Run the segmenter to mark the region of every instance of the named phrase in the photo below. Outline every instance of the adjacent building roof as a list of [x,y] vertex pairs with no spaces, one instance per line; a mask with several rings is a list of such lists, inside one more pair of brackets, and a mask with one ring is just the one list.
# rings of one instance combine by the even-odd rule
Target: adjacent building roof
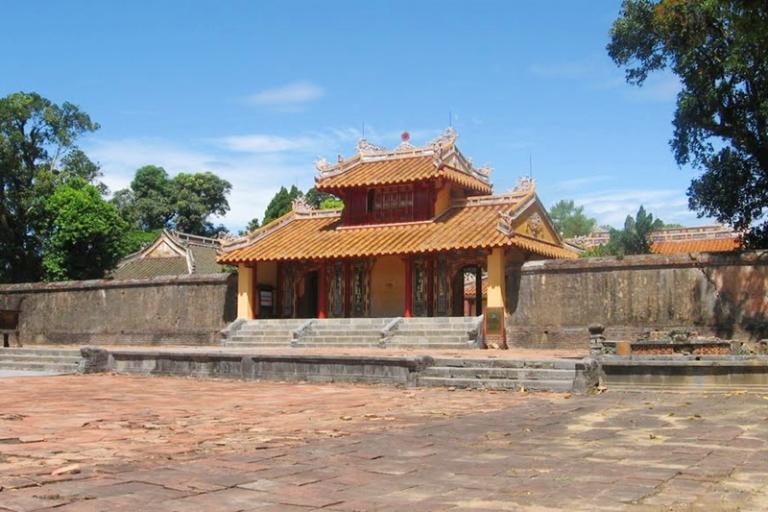
[[[653,252],[666,254],[690,252],[717,252],[734,251],[740,249],[739,234],[728,227],[723,225],[710,225],[707,226],[664,228],[654,231],[651,236]],[[573,238],[565,240],[567,244],[583,249],[587,249],[606,244],[610,239],[610,233],[602,228],[587,236]]]
[[321,160],[316,163],[319,174],[316,180],[316,188],[321,191],[336,192],[350,188],[393,185],[417,182],[441,178],[454,183],[477,194],[491,194],[492,188],[489,180],[490,168],[477,168],[459,152],[455,145],[456,132],[449,128],[443,135],[423,147],[415,147],[406,140],[396,148],[392,150],[371,144],[364,139],[357,145],[357,155],[347,159],[341,159],[334,165]]
[[741,245],[739,239],[733,238],[708,239],[690,240],[664,241],[654,242],[651,247],[652,252],[658,254],[693,253],[710,252],[731,252],[740,249]]
[[[353,226],[342,226],[340,210],[313,210],[299,204],[288,214],[240,239],[225,244],[219,263],[234,264],[260,261],[362,257],[398,254],[412,254],[498,247],[517,247],[547,258],[574,258],[576,254],[563,248],[558,240],[550,241],[536,237],[537,228],[523,227],[522,220],[532,207],[542,208],[536,196],[532,182],[526,180],[526,185],[504,195],[474,197],[457,201],[445,212],[433,220],[392,224]],[[536,222],[542,224],[541,216],[537,212],[532,215],[537,217]]]
[[221,239],[208,238],[169,230],[164,230],[156,240],[143,249],[122,259],[115,270],[111,274],[112,279],[143,279],[163,276],[189,274],[208,274],[221,272],[224,267],[216,262],[218,251],[221,245]]

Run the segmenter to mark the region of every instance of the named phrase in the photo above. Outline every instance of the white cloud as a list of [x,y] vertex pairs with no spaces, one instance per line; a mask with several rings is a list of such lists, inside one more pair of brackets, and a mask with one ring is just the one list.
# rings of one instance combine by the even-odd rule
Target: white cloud
[[316,149],[320,143],[317,138],[306,136],[300,136],[291,138],[266,134],[247,134],[223,137],[213,140],[227,149],[234,151],[256,153],[274,153],[290,151],[307,151]]
[[251,95],[246,98],[246,103],[257,106],[265,106],[281,108],[286,108],[295,107],[318,99],[324,96],[325,92],[323,88],[310,82],[305,81],[301,81],[284,85],[280,87],[259,91]]
[[584,186],[607,181],[611,181],[615,179],[615,177],[604,175],[597,175],[593,176],[589,176],[557,181],[552,185],[551,189],[558,191],[568,191],[583,190]]
[[690,211],[687,207],[688,201],[684,191],[676,189],[651,189],[641,190],[616,189],[599,191],[590,194],[575,198],[576,204],[584,207],[587,214],[597,219],[600,225],[608,224],[620,228],[628,215],[634,216],[641,205],[656,218],[660,218],[666,223],[679,223],[685,225],[694,225],[711,222],[707,219],[698,219],[695,212]]

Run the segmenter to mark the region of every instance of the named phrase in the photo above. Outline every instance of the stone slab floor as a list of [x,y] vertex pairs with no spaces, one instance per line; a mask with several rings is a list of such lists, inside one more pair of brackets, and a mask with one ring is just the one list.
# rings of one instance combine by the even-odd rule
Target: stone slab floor
[[102,375],[2,378],[0,387],[0,511],[224,511],[381,511],[718,510],[768,510],[768,397],[761,394],[615,393],[581,396],[342,385],[321,385]]

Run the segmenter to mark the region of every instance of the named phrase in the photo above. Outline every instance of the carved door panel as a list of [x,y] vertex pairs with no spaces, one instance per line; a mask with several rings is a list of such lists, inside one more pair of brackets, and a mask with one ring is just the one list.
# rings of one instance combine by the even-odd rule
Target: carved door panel
[[326,267],[326,281],[328,284],[327,294],[328,292],[328,313],[330,317],[339,318],[344,317],[345,284],[344,273],[344,264],[341,262],[334,262]]
[[365,317],[369,315],[370,307],[370,269],[371,265],[367,261],[353,262],[351,269],[352,273],[351,280],[351,309],[352,317]]
[[427,304],[428,297],[427,282],[427,268],[426,261],[422,259],[418,259],[413,261],[413,271],[412,275],[413,283],[413,315],[419,317],[427,316],[428,311]]

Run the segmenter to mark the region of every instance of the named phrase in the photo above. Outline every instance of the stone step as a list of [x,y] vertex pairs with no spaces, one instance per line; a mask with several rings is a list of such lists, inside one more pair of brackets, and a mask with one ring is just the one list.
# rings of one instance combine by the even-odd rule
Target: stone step
[[478,358],[474,359],[460,358],[456,359],[452,358],[434,358],[434,366],[440,367],[471,368],[525,368],[574,370],[578,361],[574,359],[530,360],[520,359],[506,359]]
[[391,332],[394,335],[423,336],[459,335],[463,335],[468,336],[470,331],[463,328],[440,328],[436,327],[431,329],[427,328],[398,328]]
[[27,371],[35,371],[57,373],[76,373],[78,370],[78,364],[55,363],[37,362],[18,362],[4,361],[0,363],[0,370]]
[[542,391],[563,392],[570,392],[572,388],[572,381],[558,380],[546,381],[548,380],[519,380],[497,379],[466,379],[452,378],[448,379],[437,377],[420,377],[418,379],[418,385],[426,387],[449,387],[479,389],[504,390],[516,391],[519,390]]
[[251,347],[256,348],[263,347],[261,348],[272,347],[290,347],[290,342],[258,342],[239,341],[235,342],[226,342],[224,346],[231,347]]
[[271,333],[291,333],[296,329],[281,327],[273,327],[251,326],[244,326],[236,331],[238,332]]
[[465,335],[458,335],[428,336],[410,336],[395,334],[388,339],[391,344],[430,344],[434,343],[445,344],[449,344],[453,343],[457,344],[468,343],[471,339]]
[[293,339],[291,335],[282,335],[260,334],[239,333],[228,339],[235,341],[238,340],[269,341],[285,341],[289,342]]
[[342,337],[357,336],[380,336],[380,329],[316,329],[313,327],[301,335],[304,336],[311,336],[315,335],[328,336],[338,336]]
[[325,347],[340,348],[366,348],[379,347],[378,343],[348,342],[350,343],[338,342],[302,342],[296,343],[295,347],[300,348],[321,348]]
[[52,363],[78,364],[80,360],[80,356],[74,356],[46,355],[8,354],[0,352],[0,363],[7,362],[29,362]]
[[433,366],[425,369],[421,375],[432,377],[468,379],[472,378],[485,380],[486,379],[502,379],[524,381],[530,380],[533,381],[545,380],[550,381],[561,380],[572,382],[575,376],[575,370],[545,369],[517,368],[472,368],[438,367]]
[[301,343],[336,343],[334,342],[343,343],[352,343],[350,344],[359,343],[377,343],[383,340],[380,336],[361,336],[357,335],[341,336],[332,336],[310,335],[308,336],[302,336],[298,341]]
[[391,348],[408,349],[435,349],[458,350],[464,350],[475,349],[478,347],[473,343],[437,343],[434,342],[430,343],[403,343],[391,344],[387,343],[386,346]]
[[0,355],[5,354],[28,355],[62,356],[71,356],[80,357],[80,349],[59,349],[37,348],[0,348]]

